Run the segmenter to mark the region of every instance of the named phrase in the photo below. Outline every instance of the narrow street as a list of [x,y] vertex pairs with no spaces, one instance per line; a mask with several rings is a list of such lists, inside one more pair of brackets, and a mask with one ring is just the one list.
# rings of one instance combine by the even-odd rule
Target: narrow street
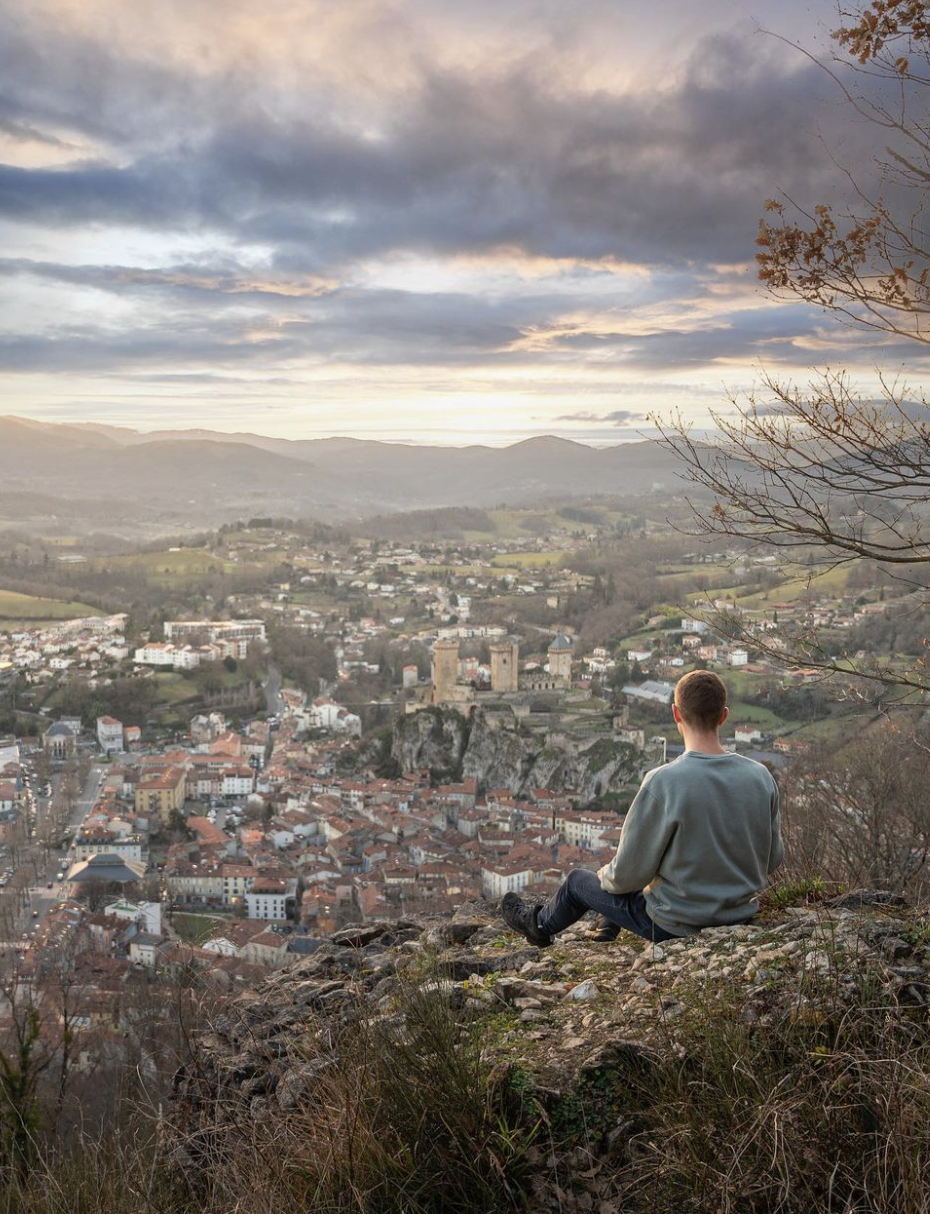
[[269,716],[281,716],[283,709],[283,701],[280,693],[283,682],[281,671],[275,665],[270,665],[267,679],[263,685],[263,689],[266,701],[266,706]]

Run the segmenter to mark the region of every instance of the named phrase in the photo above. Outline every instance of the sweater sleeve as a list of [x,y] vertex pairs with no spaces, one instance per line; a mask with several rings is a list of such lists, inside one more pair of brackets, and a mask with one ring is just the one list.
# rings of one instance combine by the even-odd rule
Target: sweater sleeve
[[767,873],[771,874],[782,862],[784,858],[784,845],[781,833],[779,791],[776,783],[773,790],[771,806],[772,816],[772,836],[767,868]]
[[602,889],[612,894],[623,894],[642,890],[656,875],[676,826],[671,822],[663,800],[649,774],[643,782],[625,818],[617,851],[614,857],[602,870],[600,881]]

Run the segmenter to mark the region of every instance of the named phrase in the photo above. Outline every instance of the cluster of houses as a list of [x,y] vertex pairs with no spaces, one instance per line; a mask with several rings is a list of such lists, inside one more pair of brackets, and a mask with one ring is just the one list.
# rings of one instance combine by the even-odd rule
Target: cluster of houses
[[[107,854],[148,866],[160,898],[175,905],[235,914],[255,922],[296,925],[320,933],[357,919],[449,910],[469,899],[514,890],[551,890],[571,867],[581,864],[597,866],[616,848],[622,820],[615,814],[580,808],[579,797],[539,789],[523,801],[504,789],[479,793],[473,780],[436,786],[427,771],[411,772],[393,780],[339,774],[342,738],[307,743],[299,737],[298,714],[288,715],[277,731],[258,721],[242,734],[225,728],[221,713],[194,720],[190,745],[152,753],[123,754],[107,768],[97,799],[74,842],[74,861]],[[150,847],[150,836],[176,841]]]
[[130,651],[124,633],[127,618],[125,614],[79,618],[41,627],[0,632],[0,671],[14,672],[31,685],[58,680],[65,672],[80,671],[90,679],[100,676],[129,657]]

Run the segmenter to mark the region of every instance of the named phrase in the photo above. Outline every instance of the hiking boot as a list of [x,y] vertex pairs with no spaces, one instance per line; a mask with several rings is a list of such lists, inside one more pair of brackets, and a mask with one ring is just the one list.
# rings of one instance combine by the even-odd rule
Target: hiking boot
[[586,939],[592,942],[610,943],[616,940],[622,930],[620,926],[609,920],[604,915],[599,915],[596,921],[586,933]]
[[528,905],[516,894],[511,892],[504,895],[501,904],[501,913],[505,923],[514,931],[524,936],[531,943],[540,948],[548,947],[553,943],[552,938],[538,927],[538,914],[543,904]]

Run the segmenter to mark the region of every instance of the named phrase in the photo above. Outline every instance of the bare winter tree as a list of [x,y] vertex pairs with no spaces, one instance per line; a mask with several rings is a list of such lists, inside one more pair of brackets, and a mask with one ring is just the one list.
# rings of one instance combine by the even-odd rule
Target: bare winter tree
[[[819,568],[867,559],[876,562],[885,576],[903,583],[917,611],[925,609],[930,583],[930,410],[898,381],[883,379],[880,399],[866,399],[855,392],[846,373],[826,371],[803,388],[768,375],[758,393],[713,416],[720,440],[699,442],[682,418],[656,419],[665,443],[678,453],[693,484],[711,492],[714,504],[692,503],[698,531],[733,542],[774,548],[786,563]],[[759,275],[773,293],[815,304],[854,325],[879,332],[900,345],[930,343],[930,242],[925,210],[930,167],[930,5],[923,0],[876,0],[861,12],[841,14],[847,23],[833,35],[839,49],[829,72],[861,118],[879,127],[887,144],[874,189],[855,181],[856,206],[844,214],[825,204],[806,209],[788,201],[770,201],[759,234]],[[907,664],[862,659],[824,647],[816,629],[802,623],[776,637],[754,634],[752,644],[780,661],[861,676],[904,689],[930,689],[930,673],[923,659]],[[723,634],[747,640],[747,630],[738,615],[717,621]]]
[[914,745],[914,738],[885,721],[841,750],[798,759],[782,784],[783,817],[789,868],[797,875],[818,874],[848,885],[865,885],[920,895],[928,890],[928,857],[930,853],[930,805],[925,792],[930,783],[930,755],[926,746]]

